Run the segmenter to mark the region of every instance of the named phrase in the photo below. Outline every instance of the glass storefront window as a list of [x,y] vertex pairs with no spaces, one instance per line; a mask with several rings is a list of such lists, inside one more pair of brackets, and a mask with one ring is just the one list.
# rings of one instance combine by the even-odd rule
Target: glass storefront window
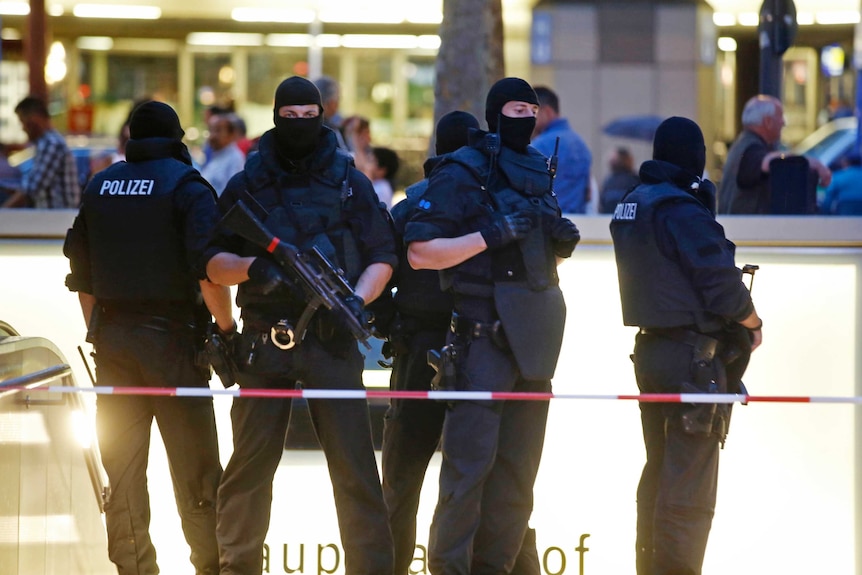
[[782,131],[782,142],[789,146],[797,143],[816,128],[817,102],[817,86],[819,77],[817,63],[817,54],[814,49],[806,47],[792,47],[785,54],[783,58],[783,100],[786,125]]
[[275,90],[281,81],[293,75],[305,75],[307,68],[307,49],[296,48],[276,51],[272,49],[248,52],[247,79],[238,79],[238,81],[247,81],[247,95],[245,104],[236,110],[246,123],[249,137],[256,137],[273,126],[273,99]]
[[408,85],[408,116],[406,124],[405,136],[429,138],[433,130],[434,99],[435,57],[410,57],[407,62],[405,73]]
[[208,54],[194,54],[194,82],[195,90],[194,113],[194,123],[201,126],[205,125],[204,118],[204,110],[212,106],[227,107],[232,106],[235,95],[234,86],[237,79],[231,64],[231,58],[229,54]]
[[392,110],[394,89],[393,84],[392,62],[388,52],[370,51],[357,59],[356,105],[350,113],[368,118],[371,123],[371,129],[372,141],[376,143],[390,142],[392,138]]
[[177,58],[173,55],[147,55],[83,51],[80,56],[79,92],[83,97],[84,103],[92,105],[94,110],[92,132],[98,134],[116,135],[130,112],[134,102],[144,98],[157,99],[175,105],[179,99],[178,92],[179,79]]

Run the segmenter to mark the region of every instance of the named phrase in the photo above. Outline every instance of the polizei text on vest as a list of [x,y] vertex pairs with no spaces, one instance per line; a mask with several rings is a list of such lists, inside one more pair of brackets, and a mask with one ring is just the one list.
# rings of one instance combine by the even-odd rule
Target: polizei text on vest
[[150,179],[131,179],[127,180],[107,180],[103,181],[100,191],[100,195],[133,195],[151,195],[154,185],[154,180]]

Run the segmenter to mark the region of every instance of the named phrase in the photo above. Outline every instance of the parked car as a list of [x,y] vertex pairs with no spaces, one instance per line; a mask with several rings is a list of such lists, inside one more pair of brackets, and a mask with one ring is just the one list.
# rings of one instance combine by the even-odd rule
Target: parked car
[[842,160],[855,149],[857,134],[858,119],[854,117],[846,117],[833,120],[825,124],[805,138],[791,150],[794,154],[810,156],[816,158],[833,170],[840,169]]

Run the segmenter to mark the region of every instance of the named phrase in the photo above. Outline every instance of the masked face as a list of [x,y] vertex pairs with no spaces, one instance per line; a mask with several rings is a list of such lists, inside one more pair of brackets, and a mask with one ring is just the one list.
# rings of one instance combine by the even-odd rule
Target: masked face
[[323,117],[320,113],[320,107],[316,104],[307,104],[305,105],[292,105],[282,106],[277,110],[274,118],[276,142],[279,149],[287,158],[297,159],[305,157],[313,151],[316,145],[323,122]]
[[520,101],[509,101],[502,108],[499,120],[499,126],[502,144],[516,151],[523,152],[529,144],[536,125],[536,116],[538,112],[538,105]]

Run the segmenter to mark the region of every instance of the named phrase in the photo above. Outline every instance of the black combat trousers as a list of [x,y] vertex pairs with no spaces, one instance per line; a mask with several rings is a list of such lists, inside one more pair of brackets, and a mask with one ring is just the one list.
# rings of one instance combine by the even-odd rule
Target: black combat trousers
[[[121,575],[154,575],[159,573],[155,550],[149,535],[150,511],[147,484],[147,469],[151,427],[155,417],[165,446],[177,505],[185,538],[191,549],[190,559],[198,575],[214,575],[218,573],[215,502],[221,472],[212,398],[99,395],[97,401],[97,429],[102,462],[109,480],[110,494],[105,509],[109,556]],[[96,364],[98,385],[120,387],[208,387],[205,373],[194,365],[194,338],[190,331],[164,331],[129,323],[121,325],[108,321],[100,329],[96,343]]]
[[[420,494],[428,464],[439,444],[446,409],[445,404],[436,401],[400,399],[393,398],[384,420],[382,460],[383,494],[387,506],[394,543],[396,575],[406,575],[413,559],[416,540],[416,517],[420,498]],[[419,331],[409,336],[408,349],[398,354],[393,360],[390,388],[397,391],[429,391],[435,371],[427,364],[427,350],[440,350],[445,343],[446,330]]]
[[[700,575],[716,501],[720,438],[718,434],[700,431],[692,433],[684,428],[683,416],[698,409],[708,410],[712,407],[706,403],[699,406],[673,404],[641,403],[640,408],[647,459],[637,491],[637,525],[636,558],[638,575]],[[685,393],[697,392],[695,381],[692,347],[657,335],[637,334],[634,354],[634,363],[637,382],[641,393]],[[705,369],[712,370],[709,379],[719,382],[725,382],[723,365],[716,357]],[[729,417],[729,405],[718,405],[717,409],[725,418]]]
[[[432,575],[480,575],[510,573],[514,567],[526,533],[533,506],[533,489],[542,453],[548,409],[548,402],[526,401],[501,401],[487,402],[459,401],[451,404],[446,413],[442,441],[443,459],[439,484],[439,497],[430,532],[429,562]],[[521,377],[510,351],[503,349],[486,336],[470,340],[453,336],[461,349],[457,366],[457,386],[460,391],[515,391],[550,392],[550,381],[526,381]],[[462,316],[483,321],[493,319],[468,312]]]
[[[395,575],[408,575],[416,545],[416,519],[422,487],[428,464],[440,441],[446,410],[445,403],[426,400],[396,399],[391,400],[384,422],[382,461],[383,491],[389,514],[389,519],[395,546]],[[430,391],[434,371],[427,363],[427,351],[431,349],[439,350],[445,344],[446,330],[419,331],[410,336],[407,350],[394,358],[390,388],[399,391]],[[540,575],[540,570],[534,530],[528,529],[511,575]]]
[[[388,575],[392,573],[392,541],[372,441],[368,407],[366,400],[328,399],[309,399],[308,404],[312,423],[326,458],[332,483],[342,544],[345,551],[345,571],[347,575]],[[222,575],[259,575],[262,570],[263,546],[270,522],[272,498],[272,480],[282,456],[289,419],[291,399],[235,398],[231,412],[234,448],[219,488],[217,529]],[[354,340],[340,345],[337,353],[330,352],[309,332],[301,344],[289,350],[277,349],[262,333],[245,329],[237,358],[244,360],[252,356],[251,365],[242,365],[238,383],[247,388],[293,389],[299,380],[306,389],[364,389],[361,376],[364,363]]]

